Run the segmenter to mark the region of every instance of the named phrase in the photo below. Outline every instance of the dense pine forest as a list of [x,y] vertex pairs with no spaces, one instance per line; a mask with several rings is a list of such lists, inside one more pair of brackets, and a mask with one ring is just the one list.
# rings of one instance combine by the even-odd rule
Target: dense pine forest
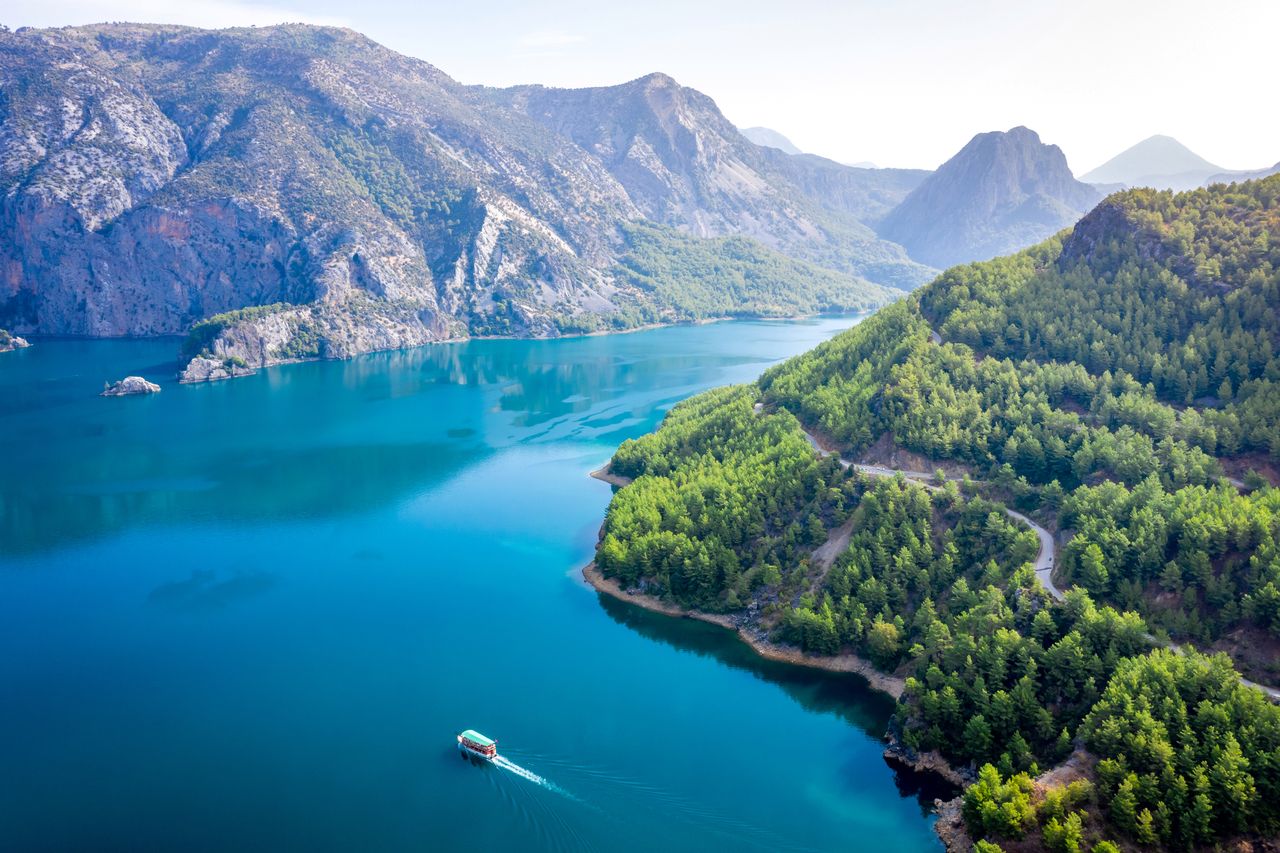
[[[1109,197],[1070,231],[1012,257],[952,268],[920,292],[817,348],[768,371],[756,385],[712,391],[675,407],[658,432],[619,447],[611,470],[634,481],[615,494],[596,555],[599,570],[623,585],[689,608],[735,614],[780,641],[819,656],[851,651],[906,681],[892,733],[910,751],[936,751],[977,780],[965,792],[963,814],[970,834],[984,851],[1012,843],[1062,850],[1150,847],[1193,849],[1280,833],[1280,708],[1240,677],[1280,686],[1280,408],[1280,177],[1177,194],[1136,189]],[[1038,537],[1006,509],[1024,512],[1056,535],[1058,600],[1033,574]],[[929,478],[872,476],[815,451],[812,442],[833,448],[842,459],[937,474]]]

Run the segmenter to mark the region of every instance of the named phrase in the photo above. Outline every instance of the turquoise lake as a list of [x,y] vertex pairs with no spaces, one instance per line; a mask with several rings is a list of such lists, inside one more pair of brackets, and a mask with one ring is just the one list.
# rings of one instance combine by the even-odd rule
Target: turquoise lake
[[[553,341],[480,341],[269,369],[249,378],[192,387],[174,382],[176,341],[43,341],[0,359],[0,846],[13,850],[939,850],[928,808],[937,793],[885,765],[880,739],[893,704],[858,679],[764,663],[721,628],[653,615],[599,596],[580,580],[612,490],[589,476],[622,440],[653,430],[671,405],[704,388],[747,380],[857,321],[837,318],[802,322],[740,322]],[[461,760],[454,735],[466,727],[498,738],[502,754],[547,782]],[[99,399],[103,383],[131,373],[161,382],[164,391],[147,398]]]

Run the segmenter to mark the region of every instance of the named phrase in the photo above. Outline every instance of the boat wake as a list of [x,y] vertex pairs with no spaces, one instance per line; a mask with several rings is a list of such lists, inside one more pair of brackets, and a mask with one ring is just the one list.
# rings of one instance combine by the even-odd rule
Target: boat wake
[[[775,853],[810,850],[750,821],[734,818],[698,801],[605,767],[586,766],[575,759],[552,755],[520,753],[519,758],[539,766],[547,765],[555,777],[570,787],[566,788],[500,754],[482,762],[506,772],[484,774],[529,830],[542,841],[535,846],[557,853],[577,853],[611,847],[601,839],[612,838],[620,831],[642,833],[653,831],[654,826],[661,826],[676,839],[685,838],[685,832],[708,836],[721,849]],[[506,773],[533,785],[504,781]],[[541,795],[547,790],[557,797]]]
[[[501,756],[494,757],[491,763],[555,792],[605,818],[610,832],[616,833],[622,825],[632,825],[638,833],[651,831],[654,823],[673,828],[687,825],[692,831],[715,837],[721,849],[770,851],[806,851],[810,850],[749,821],[736,819],[658,785],[654,785],[608,768],[582,764],[577,760],[548,755],[529,755],[539,764],[553,765],[553,773],[573,789],[586,795],[583,799]],[[568,822],[559,814],[555,814],[555,823],[567,826]],[[573,841],[584,841],[575,830]]]
[[548,780],[510,761],[500,754],[491,759],[493,764],[514,773],[519,776],[537,784],[546,786],[550,786]]
[[497,755],[493,758],[491,763],[518,776],[543,787],[572,799],[577,799],[563,789],[541,776],[525,768],[518,765],[501,755]]

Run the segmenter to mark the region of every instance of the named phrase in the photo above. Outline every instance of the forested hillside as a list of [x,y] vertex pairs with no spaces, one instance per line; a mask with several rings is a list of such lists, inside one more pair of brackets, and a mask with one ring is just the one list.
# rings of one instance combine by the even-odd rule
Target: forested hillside
[[[675,407],[658,432],[620,447],[612,471],[636,480],[616,494],[603,527],[596,565],[606,577],[682,606],[733,614],[737,623],[819,656],[851,651],[907,681],[894,728],[897,741],[913,750],[937,750],[955,766],[983,768],[967,794],[963,815],[979,846],[1024,838],[1054,850],[1107,849],[1110,842],[1189,849],[1231,838],[1272,837],[1280,828],[1280,710],[1240,678],[1228,656],[1205,657],[1186,644],[1223,649],[1257,682],[1280,684],[1280,492],[1268,482],[1280,457],[1280,243],[1280,178],[1184,193],[1133,191],[1110,197],[1067,233],[1015,256],[951,269],[915,296],[763,376],[757,385],[712,392]],[[1005,509],[1019,508],[1056,533],[1058,599],[1032,573],[1038,538]],[[810,439],[832,446],[848,460],[938,472],[935,482],[867,475],[814,452]],[[1049,780],[1033,777],[1070,757],[1072,762]]]

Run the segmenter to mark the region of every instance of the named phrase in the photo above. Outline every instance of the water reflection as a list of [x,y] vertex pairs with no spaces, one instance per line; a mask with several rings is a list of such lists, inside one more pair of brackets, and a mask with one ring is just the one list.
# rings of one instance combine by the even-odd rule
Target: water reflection
[[[893,698],[871,688],[859,676],[799,667],[762,658],[723,628],[696,620],[673,618],[652,612],[598,592],[600,606],[616,622],[650,639],[680,650],[711,658],[781,687],[804,708],[814,712],[835,715],[877,741],[883,736],[895,706]],[[919,773],[893,765],[893,775],[900,795],[916,798],[923,814],[931,814],[936,798],[949,799],[957,794],[956,787],[933,774]],[[851,789],[859,788],[867,770],[860,760],[851,758],[842,769]]]
[[[786,326],[757,323],[664,329],[633,335],[570,339],[478,341],[367,355],[346,361],[288,365],[229,382],[184,386],[174,383],[176,341],[44,340],[0,372],[0,556],[39,552],[142,525],[333,517],[374,509],[426,491],[511,445],[570,441],[610,447],[653,428],[669,406],[705,387],[750,379],[770,363],[807,347],[851,322],[836,320]],[[132,374],[160,380],[164,391],[144,398],[101,399],[102,381]]]
[[0,555],[40,551],[147,523],[260,521],[332,517],[358,513],[445,480],[486,454],[482,449],[434,442],[415,444],[383,444],[277,449],[269,455],[243,448],[177,459],[144,446],[122,446],[117,454],[104,453],[47,459],[41,464],[42,478],[22,490],[0,494]]

